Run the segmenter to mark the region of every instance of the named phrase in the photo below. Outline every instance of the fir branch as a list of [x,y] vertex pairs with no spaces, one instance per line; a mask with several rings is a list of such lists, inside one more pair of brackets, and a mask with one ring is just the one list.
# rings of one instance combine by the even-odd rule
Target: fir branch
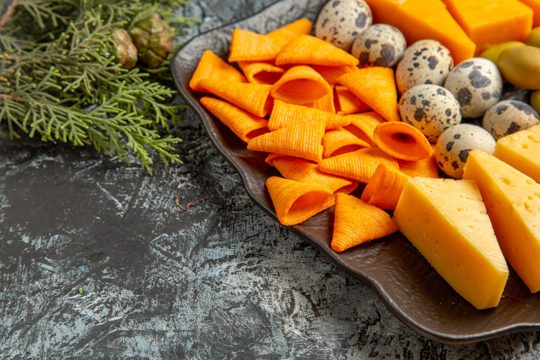
[[0,33],[0,48],[7,52],[16,51],[18,52],[31,49],[35,44],[35,43],[21,39],[17,37],[7,33]]
[[[5,126],[10,137],[15,139],[26,136],[44,141],[70,143],[76,146],[93,146],[96,150],[128,162],[133,154],[143,168],[150,172],[155,152],[165,164],[181,163],[179,156],[175,153],[175,145],[179,143],[180,139],[162,135],[178,117],[179,106],[171,104],[176,93],[168,85],[160,83],[161,75],[169,72],[168,63],[155,70],[140,69],[126,70],[116,63],[115,46],[111,35],[117,28],[126,26],[139,14],[157,11],[163,16],[172,16],[173,3],[184,3],[183,0],[154,1],[132,0],[119,0],[112,4],[104,0],[19,0],[16,11],[6,22],[6,26],[0,30],[0,46],[6,51],[0,52],[0,129]],[[36,26],[20,27],[34,22]]]
[[156,151],[165,163],[180,163],[179,156],[171,153],[174,149],[173,145],[178,143],[182,140],[169,137],[161,138],[158,131],[151,128],[152,120],[146,118],[137,112],[130,112],[125,110],[122,104],[134,102],[137,98],[136,92],[120,88],[118,92],[90,111],[86,112],[77,107],[69,107],[56,104],[53,97],[40,99],[34,93],[32,97],[25,93],[10,95],[0,94],[0,99],[3,103],[0,112],[0,123],[7,121],[9,132],[12,138],[19,138],[21,131],[31,137],[39,136],[42,141],[71,143],[76,146],[93,145],[97,150],[109,155],[116,155],[124,161],[128,161],[128,153],[133,152],[146,170],[150,172],[153,161],[150,155],[150,150]]
[[75,4],[74,2],[58,1],[36,0],[20,0],[20,6],[30,15],[41,30],[46,29],[49,21],[55,29],[61,24],[65,24],[69,22],[69,16],[65,13],[69,8],[70,12]]

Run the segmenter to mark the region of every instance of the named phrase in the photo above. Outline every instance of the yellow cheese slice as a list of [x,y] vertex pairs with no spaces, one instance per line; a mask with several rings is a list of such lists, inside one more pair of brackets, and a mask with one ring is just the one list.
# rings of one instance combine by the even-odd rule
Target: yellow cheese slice
[[540,183],[540,124],[533,127],[510,135],[498,140],[494,154],[498,158],[502,160],[532,178],[538,183]]
[[528,6],[530,8],[534,11],[534,19],[533,26],[535,27],[540,26],[540,0],[521,0],[521,2]]
[[445,280],[462,296],[479,310],[498,306],[508,277],[508,268],[500,249],[476,183],[472,181],[447,179],[415,178],[407,182],[394,213],[395,219],[401,231],[422,254]]
[[525,5],[517,0],[443,0],[450,12],[457,21],[476,45],[479,52],[490,46],[513,40],[524,41],[531,30],[533,22],[533,11]]
[[474,56],[476,47],[472,41],[451,15],[443,2],[439,0],[367,0],[374,17],[374,22],[390,24],[400,29],[406,38],[409,45],[419,40],[428,39],[433,39],[439,41],[450,50],[456,64]]
[[500,245],[505,257],[532,292],[540,291],[540,186],[534,180],[493,156],[480,151],[472,151],[469,155],[464,172],[464,179],[476,179]]

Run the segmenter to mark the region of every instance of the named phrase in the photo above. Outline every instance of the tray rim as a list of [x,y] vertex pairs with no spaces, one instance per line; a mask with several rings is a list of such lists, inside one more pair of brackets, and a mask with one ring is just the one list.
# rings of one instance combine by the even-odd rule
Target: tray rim
[[[400,311],[381,285],[377,281],[362,273],[355,270],[340,260],[339,253],[325,251],[302,230],[296,226],[285,226],[280,224],[281,227],[291,231],[317,248],[325,256],[329,258],[340,268],[352,276],[360,280],[371,288],[392,313],[397,318],[405,325],[418,334],[431,340],[450,345],[472,344],[522,332],[532,332],[540,330],[540,324],[523,322],[513,324],[489,331],[481,332],[474,335],[454,335],[435,332],[418,323],[414,318],[408,316]],[[179,94],[196,114],[213,146],[225,159],[241,178],[244,189],[249,197],[265,212],[277,222],[277,217],[274,211],[263,204],[249,189],[246,175],[235,163],[233,157],[212,134],[213,130],[210,126],[212,118],[199,103],[186,84],[182,82],[180,69],[174,66],[176,59],[180,57],[185,48],[200,37],[219,31],[258,16],[283,2],[285,0],[277,0],[249,16],[243,17],[235,21],[229,22],[198,34],[192,37],[179,47],[171,58],[170,62],[173,79]]]

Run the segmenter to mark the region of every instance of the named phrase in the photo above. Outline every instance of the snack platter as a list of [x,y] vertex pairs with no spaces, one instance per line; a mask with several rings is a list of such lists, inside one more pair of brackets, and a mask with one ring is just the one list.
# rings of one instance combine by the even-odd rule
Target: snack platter
[[[479,341],[519,331],[540,329],[540,298],[529,291],[512,270],[509,277],[499,307],[487,310],[477,310],[452,289],[402,234],[397,232],[382,239],[364,244],[342,253],[336,253],[329,247],[332,236],[333,209],[329,209],[299,225],[291,226],[293,231],[309,240],[348,272],[363,280],[373,288],[393,313],[407,325],[422,335],[442,342],[461,343]],[[212,142],[238,172],[241,176],[248,193],[261,208],[277,220],[272,202],[265,187],[266,178],[277,174],[276,170],[265,163],[265,155],[247,150],[245,145],[226,127],[201,106],[199,102],[200,95],[191,91],[188,84],[204,51],[210,49],[225,60],[228,56],[232,32],[236,27],[264,34],[302,18],[307,18],[314,21],[325,1],[304,1],[283,0],[246,19],[200,35],[189,42],[176,54],[172,62],[173,75],[181,94],[199,115]]]

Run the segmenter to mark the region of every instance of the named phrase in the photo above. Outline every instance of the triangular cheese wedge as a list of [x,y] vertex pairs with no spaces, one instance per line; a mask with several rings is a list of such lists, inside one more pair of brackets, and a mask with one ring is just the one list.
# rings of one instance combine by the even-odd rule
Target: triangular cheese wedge
[[248,61],[267,61],[275,59],[281,48],[273,39],[263,35],[237,28],[233,31],[229,60],[229,62]]
[[477,186],[474,181],[466,180],[417,178],[408,180],[394,212],[394,217],[401,231],[438,272],[457,292],[479,310],[498,306],[508,277],[508,269]]
[[339,83],[347,88],[356,96],[369,107],[375,111],[387,121],[401,121],[398,111],[398,98],[396,85],[393,70],[389,68],[377,67],[370,67],[357,70],[346,74],[337,79]]
[[[437,0],[366,0],[372,10],[374,18],[374,23],[384,23],[392,25],[400,29],[403,33],[407,40],[408,44],[424,39],[433,39],[439,41],[451,51],[455,64],[474,56],[476,50],[476,46],[450,14],[443,1]],[[472,3],[476,0],[466,0]]]
[[480,151],[471,151],[467,160],[464,171],[464,178],[475,180],[478,184],[500,245],[507,260],[532,292],[539,292],[540,285],[540,185],[524,174],[493,156]]
[[355,66],[359,64],[359,60],[350,54],[334,46],[329,43],[310,35],[301,35],[293,40],[284,47],[276,58],[276,65],[312,65],[335,66],[345,66],[350,65]]
[[[471,39],[476,45],[478,50],[481,51],[490,46],[513,40],[525,40],[530,32],[533,24],[533,11],[528,7],[517,0],[499,0],[495,1],[491,0],[443,0],[449,11]],[[499,29],[505,29],[501,32]]]
[[529,7],[529,8],[533,10],[534,14],[533,22],[533,27],[537,27],[540,26],[540,0],[522,0],[520,1]]
[[267,179],[266,184],[269,193],[275,208],[278,219],[282,225],[290,226],[299,224],[305,221],[311,217],[333,206],[336,201],[332,193],[325,189],[315,185],[310,185],[291,180],[274,176]]
[[396,232],[398,229],[396,224],[386,212],[374,206],[368,204],[353,196],[345,194],[339,193],[336,197],[335,217],[333,235],[331,243],[331,248],[337,252],[342,252],[353,247],[369,241],[381,238]]
[[540,125],[536,125],[528,129],[520,131],[502,138],[497,141],[494,156],[500,159],[534,179],[536,182],[540,183]]

